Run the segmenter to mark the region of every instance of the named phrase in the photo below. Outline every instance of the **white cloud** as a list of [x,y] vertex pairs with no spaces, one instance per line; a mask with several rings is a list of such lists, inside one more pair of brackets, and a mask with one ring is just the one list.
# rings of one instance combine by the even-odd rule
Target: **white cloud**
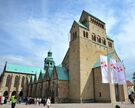
[[[60,64],[62,61],[64,57],[68,47],[68,34],[71,24],[73,21],[70,19],[68,19],[69,16],[73,16],[70,14],[60,15],[60,14],[54,17],[57,20],[44,18],[36,19],[32,18],[30,19],[24,20],[20,22],[8,22],[3,26],[5,30],[6,31],[12,36],[17,44],[22,47],[24,51],[25,48],[25,51],[30,53],[32,54],[31,56],[23,55],[19,55],[19,56],[14,54],[6,56],[1,56],[2,60],[1,61],[1,65],[4,65],[5,61],[7,61],[11,63],[29,65],[36,65],[41,67],[43,64],[44,59],[47,55],[47,53],[51,48],[51,50],[53,53],[54,60],[56,61],[56,65]],[[33,43],[32,39],[37,39],[45,41],[46,43],[42,45],[42,42],[40,46],[39,44],[41,43]]]
[[134,13],[135,9],[135,5],[131,5],[133,6],[129,8],[128,13],[125,13],[125,17],[123,19],[124,23],[123,21],[124,25],[121,28],[121,32],[119,32],[115,38],[116,43],[115,41],[115,43],[117,47],[116,47],[118,50],[118,52],[121,57],[124,61],[124,63],[126,67],[126,71],[127,77],[128,79],[132,79],[132,75],[134,71],[135,73],[135,65],[134,67],[135,61],[135,49],[134,51],[135,43],[135,37],[134,33],[135,29],[134,24],[135,26],[135,15]]

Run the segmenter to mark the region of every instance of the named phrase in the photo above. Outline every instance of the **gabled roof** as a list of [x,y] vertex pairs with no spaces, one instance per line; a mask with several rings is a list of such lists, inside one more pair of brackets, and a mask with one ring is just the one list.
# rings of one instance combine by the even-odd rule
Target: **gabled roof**
[[5,71],[13,73],[17,73],[28,74],[34,74],[39,73],[41,69],[37,67],[28,66],[16,65],[7,63],[5,66],[6,66],[5,69]]
[[[43,78],[41,79],[43,80],[44,79],[45,71],[41,71],[39,77]],[[39,78],[38,77],[38,79],[39,79]]]
[[132,82],[128,80],[125,82],[127,82],[127,86],[134,86]]
[[69,75],[67,71],[64,67],[58,66],[56,66],[56,70],[58,78],[58,80],[69,80]]
[[38,81],[40,74],[42,74],[46,72],[44,70],[40,70],[40,72],[36,72],[36,81]]
[[99,21],[104,24],[106,24],[98,18],[89,13],[84,10],[83,11],[82,13],[86,13],[87,14],[91,17]]
[[87,30],[89,29],[86,27],[86,26],[79,22],[75,21],[74,22],[80,26],[78,27],[81,27]]

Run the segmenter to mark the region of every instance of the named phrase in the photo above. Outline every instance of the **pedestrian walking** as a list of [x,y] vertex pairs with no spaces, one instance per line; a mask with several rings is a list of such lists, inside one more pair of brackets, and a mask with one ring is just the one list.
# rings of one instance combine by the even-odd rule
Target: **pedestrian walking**
[[47,100],[46,104],[47,106],[47,108],[50,108],[51,103],[51,99],[50,96]]
[[12,95],[11,98],[11,108],[15,108],[16,102],[17,100],[15,95]]

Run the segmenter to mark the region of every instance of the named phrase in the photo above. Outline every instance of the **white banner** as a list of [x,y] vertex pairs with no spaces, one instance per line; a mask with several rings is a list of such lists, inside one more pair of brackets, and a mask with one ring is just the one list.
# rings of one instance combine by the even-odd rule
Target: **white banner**
[[107,56],[100,56],[101,69],[102,79],[102,83],[109,83],[109,74],[107,60]]
[[118,78],[118,83],[121,84],[125,84],[126,83],[125,72],[124,68],[121,62],[117,62],[117,66]]
[[116,60],[111,58],[110,59],[110,63],[109,67],[110,65],[111,78],[112,83],[119,83],[118,78],[118,74],[117,69]]

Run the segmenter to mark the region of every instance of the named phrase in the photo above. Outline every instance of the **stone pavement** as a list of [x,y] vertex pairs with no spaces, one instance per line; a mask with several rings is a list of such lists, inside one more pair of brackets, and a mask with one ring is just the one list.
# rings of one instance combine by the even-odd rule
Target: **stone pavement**
[[[51,108],[115,108],[115,105],[113,105],[109,103],[82,103],[78,104],[80,103],[76,104],[75,103],[71,104],[53,104],[52,103]],[[35,105],[31,104],[33,105],[18,104],[17,103],[16,108],[48,108],[46,106],[40,105]],[[123,104],[118,103],[121,107],[122,108],[135,108],[135,103],[134,105],[129,103],[121,103]],[[0,108],[11,108],[11,105],[9,104],[5,104],[7,105],[0,105]]]

